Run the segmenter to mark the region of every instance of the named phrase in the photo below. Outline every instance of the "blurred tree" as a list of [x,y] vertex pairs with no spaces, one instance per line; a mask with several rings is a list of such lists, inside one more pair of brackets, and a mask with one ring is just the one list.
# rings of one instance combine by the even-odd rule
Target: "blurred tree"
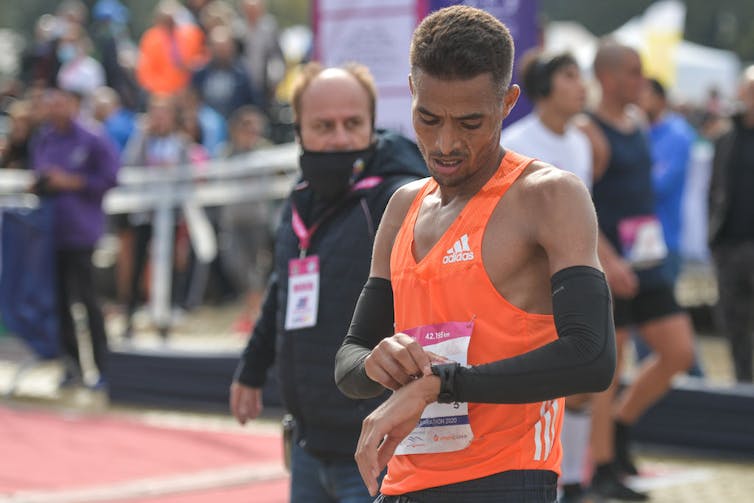
[[540,7],[545,20],[563,20],[576,21],[582,24],[591,32],[600,36],[612,32],[634,16],[640,15],[654,0],[609,1],[611,2],[587,0],[540,0]]
[[[713,2],[706,0],[684,0],[687,7],[685,34],[686,39],[700,44],[735,51],[742,60],[754,61],[754,11],[751,0],[717,0]],[[578,21],[596,35],[604,35],[618,28],[632,17],[640,15],[654,0],[630,0],[605,2],[590,0],[540,0],[543,17],[550,20],[565,20]]]
[[[310,0],[267,0],[268,11],[274,15],[278,21],[279,25],[283,28],[297,24],[302,24],[306,25],[310,24],[309,11]],[[132,21],[131,25],[133,35],[138,38],[148,27],[151,23],[152,13],[159,0],[128,0],[126,3],[131,10]],[[235,6],[238,0],[227,0],[227,3]]]
[[[751,0],[685,0],[687,11],[685,35],[687,39],[701,44],[735,51],[744,60],[754,61],[754,11]],[[613,1],[583,0],[540,0],[543,17],[552,20],[574,20],[580,22],[596,35],[603,35],[612,31],[634,16],[640,15],[653,0],[617,0]],[[35,21],[43,14],[54,10],[59,2],[51,0],[34,0],[12,1],[0,1],[0,27],[13,28],[28,38],[32,37]],[[310,24],[310,0],[268,0],[269,11],[277,17],[282,28],[296,24]],[[124,3],[130,8],[132,34],[137,39],[149,25],[153,10],[159,0],[128,0]],[[83,0],[87,5],[92,6],[96,0]],[[236,0],[227,0],[233,4]]]
[[[0,1],[0,28],[12,28],[28,38],[33,37],[33,31],[36,21],[42,14],[54,12],[60,2],[56,0],[35,0],[9,1]],[[310,0],[268,0],[268,10],[277,17],[281,27],[285,27],[297,24],[309,24],[309,10]],[[138,38],[150,25],[153,11],[159,0],[127,0],[123,2],[130,10],[130,23],[132,34]],[[90,8],[95,4],[97,0],[81,0]],[[236,0],[226,0],[235,6]]]
[[268,0],[268,9],[277,19],[281,27],[286,27],[296,25],[309,25],[311,21],[310,16],[310,0]]
[[22,2],[0,2],[0,26],[4,28],[12,28],[28,38],[32,38],[35,22],[42,15],[53,10],[58,2],[54,3],[45,0],[25,0]]

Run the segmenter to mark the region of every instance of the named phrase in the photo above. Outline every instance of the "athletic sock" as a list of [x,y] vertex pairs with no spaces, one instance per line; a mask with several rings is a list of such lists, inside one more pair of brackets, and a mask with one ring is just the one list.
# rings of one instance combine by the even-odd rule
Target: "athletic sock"
[[593,480],[601,480],[613,477],[614,475],[614,468],[612,462],[609,462],[596,465],[593,476]]
[[584,492],[583,487],[578,483],[574,483],[570,484],[564,484],[562,487],[563,496],[568,498],[572,498],[580,495]]
[[620,471],[628,475],[638,475],[638,471],[630,455],[630,434],[631,426],[620,421],[616,420],[614,425],[615,453],[616,468]]
[[581,484],[584,479],[585,468],[586,464],[586,457],[588,449],[591,424],[591,418],[588,411],[575,411],[566,409],[564,413],[564,418],[561,437],[563,452],[563,456],[561,464],[561,482],[565,485],[569,485],[575,483]]
[[596,466],[595,472],[592,481],[591,490],[593,493],[602,497],[627,501],[648,501],[647,494],[635,491],[621,482],[613,463],[604,463]]

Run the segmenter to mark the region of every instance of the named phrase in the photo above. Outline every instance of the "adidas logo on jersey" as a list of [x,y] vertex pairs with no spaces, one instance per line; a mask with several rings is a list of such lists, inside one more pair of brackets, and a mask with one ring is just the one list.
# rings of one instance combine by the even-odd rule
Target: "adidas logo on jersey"
[[464,261],[469,261],[474,259],[474,254],[471,250],[468,244],[468,235],[464,234],[454,243],[453,247],[448,249],[445,256],[443,258],[443,264],[447,264]]

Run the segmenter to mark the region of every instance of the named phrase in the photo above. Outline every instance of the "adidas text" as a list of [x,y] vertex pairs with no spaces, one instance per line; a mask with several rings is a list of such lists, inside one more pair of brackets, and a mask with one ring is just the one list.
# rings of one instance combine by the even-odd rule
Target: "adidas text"
[[453,247],[449,248],[442,260],[443,264],[447,264],[464,261],[470,261],[474,259],[474,254],[471,250],[468,243],[468,235],[465,234],[455,241]]

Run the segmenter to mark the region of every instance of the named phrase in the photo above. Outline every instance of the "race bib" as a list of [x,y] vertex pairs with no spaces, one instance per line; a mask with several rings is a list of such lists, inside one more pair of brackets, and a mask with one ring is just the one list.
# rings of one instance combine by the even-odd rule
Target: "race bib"
[[666,257],[668,252],[664,238],[662,226],[658,219],[651,215],[645,215],[628,218],[621,220],[618,225],[618,230],[624,258],[631,264],[634,269],[645,269],[657,265]]
[[[473,435],[469,422],[467,403],[440,404],[435,402],[427,406],[414,430],[400,443],[395,452],[398,455],[449,452],[465,449],[472,441]],[[463,365],[467,364],[468,347],[473,329],[473,322],[452,322],[429,325],[403,331],[419,342],[424,349],[448,360],[457,362]]]
[[291,330],[311,327],[316,325],[317,321],[319,290],[319,261],[317,256],[289,260],[288,297],[286,311],[285,330]]

